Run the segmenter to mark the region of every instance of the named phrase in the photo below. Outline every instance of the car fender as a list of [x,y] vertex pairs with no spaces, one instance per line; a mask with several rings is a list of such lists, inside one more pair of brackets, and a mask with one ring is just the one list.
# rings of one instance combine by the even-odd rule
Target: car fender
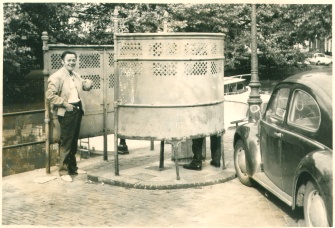
[[261,157],[259,141],[258,134],[258,124],[256,123],[249,123],[240,126],[236,129],[234,137],[234,147],[236,143],[240,138],[242,140],[245,146],[246,171],[249,176],[253,175],[257,172],[261,171]]
[[292,195],[293,197],[294,195],[292,207],[294,208],[296,204],[296,196],[297,185],[299,181],[306,177],[306,175],[313,179],[315,183],[318,187],[320,189],[320,193],[324,200],[328,213],[332,213],[330,215],[332,218],[333,194],[333,169],[332,165],[333,159],[332,154],[332,150],[326,149],[322,149],[320,150],[314,151],[305,156],[301,161],[295,173],[294,185]]

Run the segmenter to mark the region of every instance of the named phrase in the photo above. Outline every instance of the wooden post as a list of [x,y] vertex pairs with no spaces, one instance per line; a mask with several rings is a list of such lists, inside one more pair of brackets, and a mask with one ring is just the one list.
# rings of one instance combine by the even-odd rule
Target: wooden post
[[[45,103],[45,121],[44,119],[45,125],[46,141],[45,148],[46,146],[46,151],[45,155],[46,157],[45,161],[46,167],[46,173],[50,175],[50,109],[49,102],[44,97]],[[44,93],[47,89],[47,82],[49,74],[49,61],[50,63],[49,55],[48,50],[49,52],[48,41],[49,37],[47,32],[43,32],[41,38],[43,42],[43,48],[42,46],[43,53],[44,67],[43,71],[44,79]]]
[[167,24],[168,12],[166,11],[164,11],[163,20],[163,32],[168,32]]

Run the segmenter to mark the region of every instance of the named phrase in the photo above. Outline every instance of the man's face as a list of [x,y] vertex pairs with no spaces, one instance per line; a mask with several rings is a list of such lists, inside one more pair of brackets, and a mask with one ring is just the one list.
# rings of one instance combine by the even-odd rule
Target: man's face
[[69,72],[73,71],[76,65],[76,56],[73,54],[66,54],[64,58],[64,60],[62,60],[62,62],[64,66]]

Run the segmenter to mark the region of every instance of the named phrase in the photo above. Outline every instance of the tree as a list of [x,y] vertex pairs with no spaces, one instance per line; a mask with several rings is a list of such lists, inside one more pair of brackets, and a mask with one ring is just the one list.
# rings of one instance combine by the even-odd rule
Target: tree
[[134,33],[157,32],[162,30],[162,17],[167,4],[146,4],[142,3],[138,4],[114,4],[116,3],[82,4],[79,3],[75,5],[82,10],[77,10],[77,16],[84,28],[85,32],[83,41],[87,44],[114,44],[113,35],[114,31],[113,27],[114,11],[116,7],[118,11],[119,29],[125,32]]
[[22,77],[29,73],[31,69],[37,68],[41,68],[43,63],[42,54],[42,42],[40,37],[43,31],[47,31],[49,34],[51,42],[65,42],[69,41],[78,35],[67,31],[71,31],[70,26],[75,27],[67,22],[72,14],[72,4],[22,3],[4,3],[4,41],[3,45],[4,55],[4,82],[19,82]]
[[[163,30],[163,19],[164,11],[169,12],[169,31],[174,32],[204,32],[225,33],[225,70],[250,70],[250,5],[246,4],[153,4],[141,3],[137,4],[115,3],[4,3],[4,79],[17,79],[28,72],[37,65],[42,66],[42,43],[40,37],[43,31],[48,31],[51,43],[80,44],[113,44],[113,15],[116,7],[119,13],[120,28],[126,32],[132,33],[159,32]],[[271,66],[289,66],[294,65],[303,58],[301,53],[294,48],[294,44],[303,44],[305,40],[312,40],[316,37],[329,37],[332,33],[332,4],[326,5],[260,4],[257,8],[258,44],[260,54],[259,59],[259,65],[266,67]]]
[[296,38],[301,44],[305,40],[311,40],[311,41],[315,40],[315,37],[330,37],[332,34],[332,4],[313,5],[309,5],[306,4],[302,5],[289,5],[288,8],[294,22]]
[[227,70],[239,68],[245,68],[244,59],[246,58],[242,55],[247,52],[247,46],[250,42],[250,6],[243,4],[190,4],[186,5],[180,4],[173,5],[168,9],[172,19],[171,25],[173,28],[172,30],[176,32],[203,32],[224,33],[226,34],[225,43],[225,55],[226,59],[225,64],[225,69]]
[[[259,66],[265,68],[277,66],[281,67],[286,66],[292,66],[303,61],[304,57],[301,52],[293,47],[297,44],[304,44],[306,40],[313,40],[316,36],[327,37],[331,36],[332,30],[332,5],[297,5],[259,4],[257,8],[258,43],[259,55]],[[250,5],[240,4],[195,4],[183,5],[181,4],[173,6],[171,12],[175,21],[182,21],[184,23],[174,28],[175,31],[194,32],[222,32],[226,34],[225,45],[226,69],[239,69],[250,70],[250,21]]]
[[261,52],[259,64],[267,69],[271,66],[278,66],[282,67],[295,65],[299,62],[303,62],[305,56],[300,51],[294,47],[297,44],[305,45],[305,40],[314,40],[316,35],[323,37],[330,36],[332,31],[331,29],[332,25],[331,19],[332,17],[331,5],[296,5],[292,4],[288,5],[259,5],[257,9],[257,19],[259,31],[258,40],[258,46]]
[[25,45],[25,41],[27,36],[24,33],[24,26],[29,28],[29,24],[23,26],[23,22],[26,16],[21,13],[21,7],[16,4],[10,3],[4,5],[4,45],[3,43],[4,57],[3,69],[4,75],[4,81],[13,80],[17,79],[21,75],[29,72],[28,66],[33,64],[33,61],[31,49]]

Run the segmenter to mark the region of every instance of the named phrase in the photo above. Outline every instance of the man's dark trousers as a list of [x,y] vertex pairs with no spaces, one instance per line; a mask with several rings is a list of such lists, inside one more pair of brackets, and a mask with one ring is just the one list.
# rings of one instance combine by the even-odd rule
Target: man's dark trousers
[[77,170],[77,164],[75,155],[77,151],[78,140],[83,112],[81,108],[74,108],[73,111],[66,111],[64,117],[58,115],[58,119],[60,124],[61,133],[60,148],[59,175],[66,175]]
[[[209,137],[211,138],[210,139],[211,157],[213,162],[217,164],[220,164],[221,154],[221,136],[213,135]],[[193,157],[192,161],[193,163],[201,165],[203,160],[202,153],[203,139],[205,138],[197,138],[192,140],[192,145]]]

